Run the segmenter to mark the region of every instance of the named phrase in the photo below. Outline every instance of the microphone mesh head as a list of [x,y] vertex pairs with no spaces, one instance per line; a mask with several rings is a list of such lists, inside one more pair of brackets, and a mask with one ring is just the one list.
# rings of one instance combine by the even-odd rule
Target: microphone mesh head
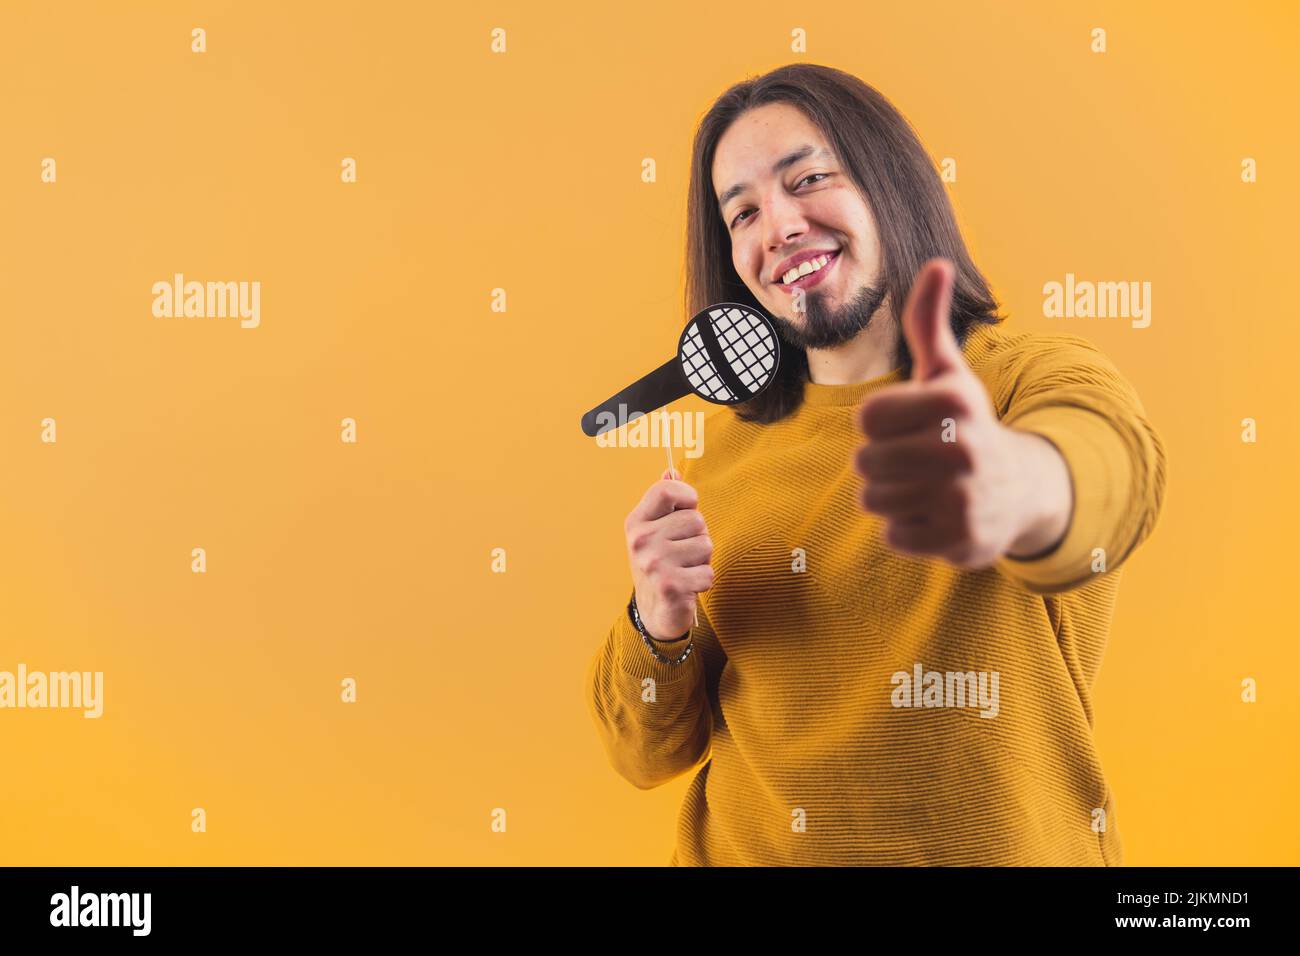
[[679,345],[679,359],[688,382],[696,393],[710,402],[721,404],[736,404],[754,397],[772,380],[779,358],[779,346],[774,326],[766,316],[738,304],[723,304],[709,307],[695,317],[683,332]]

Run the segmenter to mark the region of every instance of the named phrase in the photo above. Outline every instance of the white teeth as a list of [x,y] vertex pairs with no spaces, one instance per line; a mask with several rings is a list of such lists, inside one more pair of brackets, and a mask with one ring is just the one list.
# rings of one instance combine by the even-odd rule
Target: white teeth
[[807,260],[798,267],[792,269],[785,273],[781,280],[783,284],[788,284],[823,267],[834,255],[828,254],[811,260]]

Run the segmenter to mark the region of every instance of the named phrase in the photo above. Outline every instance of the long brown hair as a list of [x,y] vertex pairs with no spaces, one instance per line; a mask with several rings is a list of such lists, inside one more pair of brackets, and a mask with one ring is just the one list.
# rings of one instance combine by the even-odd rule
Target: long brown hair
[[[971,259],[960,234],[949,198],[931,159],[907,120],[882,94],[858,78],[834,68],[802,63],[784,66],[735,85],[720,96],[702,120],[694,140],[687,212],[685,314],[689,318],[713,303],[731,301],[762,309],[731,263],[731,239],[720,216],[711,179],[717,141],[744,111],[770,103],[785,102],[797,107],[818,127],[875,215],[882,250],[881,277],[894,322],[898,324],[914,276],[925,261],[939,255],[953,261],[955,274],[951,314],[954,334],[960,344],[976,323],[996,324],[1002,320],[986,280]],[[741,419],[767,424],[786,417],[800,406],[808,370],[806,352],[781,338],[782,358],[777,380],[756,398],[734,407]],[[910,376],[912,359],[900,326],[894,364]]]

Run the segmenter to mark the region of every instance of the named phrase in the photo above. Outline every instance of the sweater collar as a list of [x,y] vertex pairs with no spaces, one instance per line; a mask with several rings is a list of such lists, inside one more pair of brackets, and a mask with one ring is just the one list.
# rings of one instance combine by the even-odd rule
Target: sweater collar
[[868,395],[890,385],[904,381],[901,370],[896,368],[890,372],[862,382],[838,385],[820,384],[805,380],[803,394],[803,403],[812,406],[844,406],[861,404]]
[[[803,403],[812,406],[847,406],[861,404],[867,396],[884,388],[905,381],[900,367],[887,373],[861,382],[837,385],[820,384],[809,381],[804,382]],[[967,363],[973,367],[980,365],[993,347],[992,326],[983,323],[973,326],[968,334],[962,350]]]

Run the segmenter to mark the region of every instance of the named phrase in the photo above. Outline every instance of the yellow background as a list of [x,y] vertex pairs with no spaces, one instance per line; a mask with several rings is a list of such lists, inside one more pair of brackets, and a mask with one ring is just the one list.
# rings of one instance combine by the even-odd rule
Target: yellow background
[[[1128,563],[1096,702],[1096,734],[1129,864],[1300,864],[1296,594],[1295,214],[1297,13],[1294,3],[1256,4],[829,3],[481,4],[126,2],[99,5],[5,1],[0,10],[0,452],[0,669],[104,670],[105,716],[58,710],[0,711],[0,864],[666,864],[687,779],[639,792],[608,767],[582,700],[582,673],[630,591],[621,520],[665,466],[663,449],[603,449],[579,432],[581,412],[671,356],[681,324],[685,190],[694,125],[715,97],[737,80],[798,59],[844,68],[876,86],[915,124],[932,155],[958,159],[958,181],[949,187],[970,246],[1017,329],[1079,333],[1101,347],[1135,385],[1170,454],[1168,497],[1154,536]],[[262,282],[261,328],[221,319],[153,318],[151,286],[179,271],[192,279]],[[1152,323],[1042,317],[1042,284],[1077,278],[1152,282]],[[359,183],[340,183],[342,157],[357,158]],[[340,442],[340,419],[358,419],[358,444]],[[1243,156],[1258,159],[1258,184],[1240,182]],[[1092,27],[1108,30],[1108,53],[1089,52]],[[207,548],[208,573],[190,572],[191,548]],[[507,548],[508,573],[490,573],[492,548]],[[339,703],[345,676],[358,679],[358,703]],[[1240,702],[1242,678],[1258,680],[1259,703]],[[792,28],[807,29],[808,53],[789,52]],[[507,29],[507,54],[489,52],[492,28]],[[191,833],[191,808],[207,809],[208,833]],[[57,419],[58,444],[38,440],[44,417]],[[43,157],[57,159],[58,183],[39,181]],[[1258,444],[1239,440],[1245,416],[1258,420]],[[508,810],[507,833],[490,832],[492,808]],[[658,182],[640,181],[642,157],[657,159]],[[207,29],[207,53],[189,51],[194,26]],[[507,289],[508,313],[489,311],[496,287]]]

